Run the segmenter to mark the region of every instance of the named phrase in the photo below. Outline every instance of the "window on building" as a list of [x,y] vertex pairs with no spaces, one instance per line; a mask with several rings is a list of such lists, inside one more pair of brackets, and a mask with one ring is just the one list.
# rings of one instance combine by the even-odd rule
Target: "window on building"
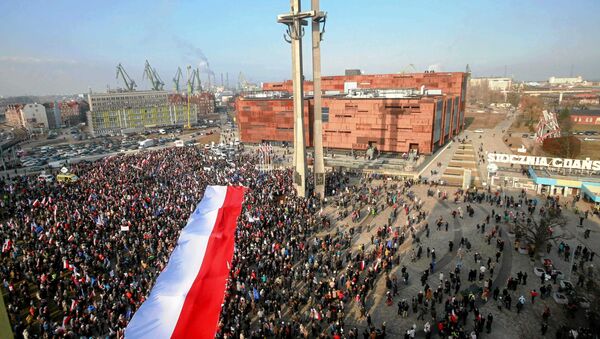
[[329,122],[329,107],[322,107],[322,122]]

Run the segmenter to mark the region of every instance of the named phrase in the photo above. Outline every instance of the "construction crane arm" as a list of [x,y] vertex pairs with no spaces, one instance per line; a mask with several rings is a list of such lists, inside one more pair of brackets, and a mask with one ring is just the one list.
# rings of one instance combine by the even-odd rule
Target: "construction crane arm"
[[116,77],[118,79],[120,74],[122,78],[126,88],[129,91],[133,91],[137,85],[136,84],[134,80],[129,77],[129,76],[122,65],[122,64],[118,63]]
[[179,92],[180,90],[180,81],[182,74],[181,68],[179,66],[173,80],[176,92]]
[[143,77],[147,77],[150,81],[152,85],[152,89],[155,90],[162,90],[164,85],[164,84],[158,75],[158,74],[155,69],[151,67],[147,59],[146,61],[143,76]]

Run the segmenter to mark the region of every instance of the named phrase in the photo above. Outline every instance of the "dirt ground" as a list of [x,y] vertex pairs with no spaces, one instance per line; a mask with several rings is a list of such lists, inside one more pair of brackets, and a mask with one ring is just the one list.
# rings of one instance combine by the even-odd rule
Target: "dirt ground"
[[581,152],[579,158],[583,159],[587,157],[594,159],[596,159],[600,158],[600,141],[581,141]]
[[495,127],[498,123],[506,119],[506,114],[498,113],[487,113],[465,112],[465,121],[466,129],[470,130],[481,129],[486,129]]
[[218,133],[214,133],[211,135],[206,135],[196,138],[197,142],[201,144],[209,144],[212,142],[219,143],[220,141],[220,134]]

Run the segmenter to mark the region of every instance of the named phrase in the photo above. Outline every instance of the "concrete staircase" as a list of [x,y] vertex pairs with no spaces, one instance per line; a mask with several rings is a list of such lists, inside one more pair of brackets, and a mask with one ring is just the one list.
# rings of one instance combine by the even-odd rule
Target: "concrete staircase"
[[470,186],[482,187],[481,180],[479,173],[477,160],[475,151],[471,143],[458,144],[455,151],[443,172],[441,179],[448,185],[461,187],[463,182],[464,169],[470,169],[472,181]]

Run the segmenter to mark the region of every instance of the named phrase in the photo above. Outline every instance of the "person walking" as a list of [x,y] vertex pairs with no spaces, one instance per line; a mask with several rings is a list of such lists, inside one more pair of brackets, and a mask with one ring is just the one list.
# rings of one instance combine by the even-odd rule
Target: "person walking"
[[531,303],[534,304],[535,298],[540,294],[534,289],[530,291],[531,299]]
[[493,320],[493,315],[490,313],[489,312],[487,316],[486,331],[488,334],[491,333],[491,329]]
[[542,336],[545,336],[546,332],[547,332],[548,326],[547,322],[542,322],[541,331]]
[[426,322],[424,325],[424,329],[425,337],[426,339],[430,339],[431,337],[431,326],[429,322]]

